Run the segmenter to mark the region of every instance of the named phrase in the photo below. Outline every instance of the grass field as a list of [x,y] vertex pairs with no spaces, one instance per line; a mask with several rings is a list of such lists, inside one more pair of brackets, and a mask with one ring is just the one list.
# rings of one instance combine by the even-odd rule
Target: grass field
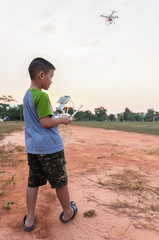
[[15,131],[19,131],[23,130],[24,126],[24,122],[19,122],[10,121],[6,122],[0,122],[0,139],[1,141],[6,134],[7,136],[7,133],[11,133]]
[[130,132],[143,133],[148,134],[159,135],[159,122],[92,122],[80,121],[76,121],[78,122],[73,122],[72,125],[79,126],[95,128],[99,128],[111,130],[125,131]]
[[[111,130],[123,131],[140,133],[151,134],[155,135],[159,135],[159,122],[92,122],[81,121],[77,122],[72,122],[71,125],[78,126],[94,128],[99,128]],[[7,122],[0,122],[0,140],[2,140],[4,136],[8,133],[11,133],[15,131],[22,131],[24,128],[24,122],[18,122],[11,121]]]

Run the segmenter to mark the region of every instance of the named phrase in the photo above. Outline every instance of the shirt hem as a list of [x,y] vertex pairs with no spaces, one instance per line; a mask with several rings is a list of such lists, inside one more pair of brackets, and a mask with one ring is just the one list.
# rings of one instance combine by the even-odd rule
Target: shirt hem
[[61,151],[65,150],[64,149],[64,147],[60,148],[57,148],[53,150],[53,149],[50,151],[45,151],[47,150],[41,151],[37,151],[27,150],[25,151],[29,154],[50,154],[55,153]]

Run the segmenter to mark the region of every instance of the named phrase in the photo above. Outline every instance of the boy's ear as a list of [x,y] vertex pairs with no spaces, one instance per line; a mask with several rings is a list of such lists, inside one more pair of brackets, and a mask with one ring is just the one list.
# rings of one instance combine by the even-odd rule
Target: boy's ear
[[43,71],[40,71],[39,74],[38,74],[40,79],[43,79],[44,73]]

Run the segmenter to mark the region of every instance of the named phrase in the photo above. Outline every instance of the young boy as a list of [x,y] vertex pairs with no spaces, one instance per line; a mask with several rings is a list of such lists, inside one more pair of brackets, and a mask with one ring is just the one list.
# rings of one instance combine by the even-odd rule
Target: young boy
[[55,67],[48,61],[42,58],[36,58],[31,63],[28,68],[31,80],[31,85],[24,97],[23,102],[25,126],[25,136],[26,150],[28,158],[29,171],[28,184],[26,195],[27,213],[24,218],[23,222],[25,231],[31,231],[34,229],[36,220],[35,209],[36,202],[38,191],[38,187],[46,184],[48,180],[52,188],[56,189],[57,196],[62,206],[63,210],[59,217],[62,222],[65,223],[74,218],[77,212],[76,204],[72,201],[70,202],[69,192],[67,185],[67,175],[65,165],[66,163],[64,153],[64,147],[62,139],[57,127],[60,124],[67,124],[71,123],[71,118],[67,116],[62,116],[58,118],[55,118],[48,96],[45,92],[41,91],[43,89],[48,90],[52,82],[52,78],[54,75]]

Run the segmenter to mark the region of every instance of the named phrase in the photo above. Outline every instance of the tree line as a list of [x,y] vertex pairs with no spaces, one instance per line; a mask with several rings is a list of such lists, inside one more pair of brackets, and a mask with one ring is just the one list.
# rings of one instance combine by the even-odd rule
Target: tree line
[[0,118],[4,120],[5,121],[9,120],[12,121],[22,121],[24,120],[23,115],[23,106],[22,104],[20,105],[1,104],[0,102]]
[[[99,107],[94,109],[94,114],[89,110],[83,111],[79,111],[75,116],[75,121],[112,121],[110,122],[117,121],[121,121],[119,122],[128,121],[137,121],[141,122],[146,121],[144,122],[149,122],[153,121],[153,117],[156,115],[159,115],[159,112],[157,112],[153,109],[148,109],[146,113],[140,112],[142,113],[136,113],[129,110],[129,108],[125,108],[125,111],[121,113],[115,114],[107,114],[107,110],[103,107]],[[0,117],[1,119],[13,121],[18,120],[22,121],[24,120],[23,115],[23,106],[21,103],[20,105],[0,104]],[[73,109],[69,109],[68,113],[72,114],[73,113]],[[55,114],[57,113],[56,111]]]
[[[103,107],[99,107],[94,109],[94,114],[90,111],[89,110],[85,111],[81,112],[83,111],[78,112],[75,117],[75,120],[80,121],[112,121],[110,122],[117,121],[121,121],[119,122],[128,121],[137,121],[144,122],[142,121],[148,122],[153,121],[155,115],[157,115],[159,116],[159,112],[155,111],[153,108],[149,109],[148,109],[146,113],[142,112],[137,113],[133,112],[128,108],[126,107],[124,112],[116,114],[107,114],[107,109],[106,109]],[[158,117],[158,120],[159,122],[159,118]]]
[[[142,112],[137,113],[133,112],[128,108],[126,107],[124,111],[124,112],[116,114],[109,114],[107,113],[107,109],[102,106],[94,109],[94,113],[93,113],[89,110],[83,111],[79,111],[75,116],[75,121],[109,121],[113,122],[114,121],[118,121],[122,122],[125,121],[144,121],[148,122],[153,121],[155,115],[159,116],[159,112],[158,112],[153,109],[154,108],[148,109],[146,113]],[[17,100],[14,100],[12,96],[4,96],[3,94],[1,98],[0,96],[0,118],[6,120],[20,120],[20,121],[24,120],[23,117],[23,105],[21,104],[15,104]],[[69,107],[68,113],[72,114],[74,109],[70,108]],[[59,113],[55,110],[55,114]],[[67,108],[65,108],[66,112]],[[159,122],[159,117],[158,120]]]
[[14,120],[20,120],[20,121],[24,120],[23,115],[23,105],[21,104],[16,104],[16,100],[12,97],[14,96],[8,95],[9,96],[2,95],[0,98],[0,119],[14,121],[12,120],[16,121]]

